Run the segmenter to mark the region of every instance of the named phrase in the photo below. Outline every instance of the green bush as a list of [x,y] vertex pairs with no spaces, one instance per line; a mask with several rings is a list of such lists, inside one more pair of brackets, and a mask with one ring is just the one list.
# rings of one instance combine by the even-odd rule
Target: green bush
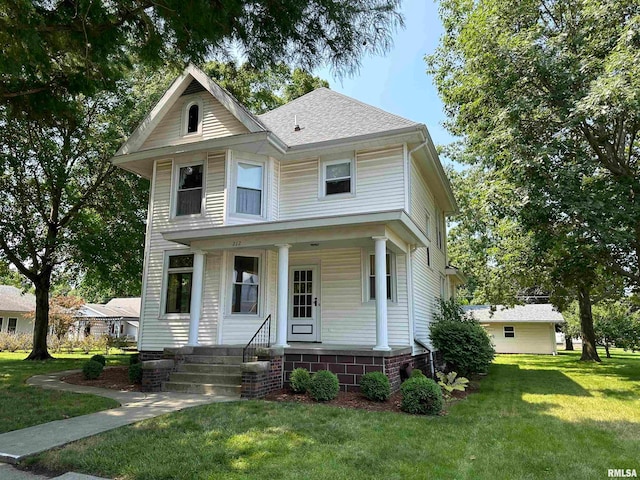
[[441,312],[431,325],[430,337],[435,349],[441,353],[449,371],[453,370],[462,375],[469,375],[475,373],[486,372],[495,355],[495,351],[486,330],[474,319],[466,316],[461,307],[452,300],[441,304]]
[[422,414],[437,415],[442,410],[443,402],[442,392],[440,386],[432,379],[423,376],[421,377],[414,377],[407,380],[402,384],[401,389],[402,400],[401,405],[401,409],[406,412],[414,414]]
[[135,354],[130,355],[129,360],[129,364],[131,365],[135,364],[140,363],[140,360],[139,353],[135,353]]
[[426,377],[425,376],[422,371],[423,370],[417,369],[413,369],[411,372],[410,378],[422,377]]
[[129,366],[128,372],[129,382],[136,384],[142,384],[142,363],[134,363]]
[[380,372],[371,372],[362,376],[360,383],[360,390],[363,395],[370,400],[382,402],[388,400],[391,394],[390,382],[387,376]]
[[84,379],[89,380],[97,379],[103,371],[104,367],[101,363],[94,360],[88,360],[83,366],[82,370]]
[[106,360],[105,356],[98,354],[94,355],[93,355],[90,360],[96,361],[100,363],[104,366],[106,366]]
[[326,370],[322,370],[315,373],[311,378],[308,387],[308,392],[313,399],[317,401],[326,401],[334,399],[338,395],[339,389],[339,382],[336,375]]
[[291,390],[295,393],[304,393],[307,391],[311,377],[309,373],[306,369],[300,368],[295,368],[291,374],[289,379],[290,385]]

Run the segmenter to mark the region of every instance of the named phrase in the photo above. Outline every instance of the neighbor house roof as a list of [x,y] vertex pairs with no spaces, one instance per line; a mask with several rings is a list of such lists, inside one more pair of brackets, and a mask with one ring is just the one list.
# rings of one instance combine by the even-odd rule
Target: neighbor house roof
[[134,298],[117,298],[113,299],[106,304],[102,304],[88,303],[84,304],[80,311],[80,316],[95,318],[113,317],[124,318],[138,318],[140,314],[140,297]]
[[564,319],[561,313],[556,310],[551,304],[527,304],[525,305],[519,305],[509,308],[502,305],[496,305],[493,311],[490,305],[472,305],[463,307],[465,311],[471,313],[475,319],[482,323],[498,323],[511,322],[515,323],[526,322],[541,322],[563,323]]
[[[306,94],[280,107],[265,113],[257,117],[267,129],[273,132],[289,147],[352,138],[377,133],[387,132],[413,127],[417,128],[420,124],[395,115],[323,87]],[[294,129],[297,124],[300,130]]]
[[0,311],[17,312],[29,312],[35,310],[35,296],[30,293],[24,293],[19,289],[15,287],[6,285],[0,285]]

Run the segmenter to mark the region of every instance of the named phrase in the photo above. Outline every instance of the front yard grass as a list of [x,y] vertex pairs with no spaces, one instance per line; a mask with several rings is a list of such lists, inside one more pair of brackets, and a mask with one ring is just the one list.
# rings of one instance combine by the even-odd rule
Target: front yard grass
[[[111,399],[96,396],[48,390],[26,385],[25,381],[31,376],[46,373],[80,368],[92,355],[78,354],[55,354],[56,360],[38,361],[24,361],[28,352],[0,352],[0,433],[23,428],[39,424],[117,407],[118,403]],[[108,365],[128,364],[128,355],[109,355]]]
[[445,416],[423,417],[392,413],[374,413],[316,405],[254,401],[210,405],[156,418],[90,438],[44,454],[31,462],[42,468],[57,471],[74,470],[117,479],[373,479],[526,479],[607,478],[607,470],[613,468],[640,470],[640,355],[617,352],[600,365],[579,363],[579,353],[564,353],[556,357],[499,355],[477,393],[451,406]]

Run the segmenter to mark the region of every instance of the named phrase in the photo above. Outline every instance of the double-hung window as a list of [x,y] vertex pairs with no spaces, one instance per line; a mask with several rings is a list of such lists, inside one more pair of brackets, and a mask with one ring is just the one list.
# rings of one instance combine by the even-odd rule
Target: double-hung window
[[329,196],[339,194],[344,194],[353,193],[353,179],[352,162],[349,160],[340,160],[336,161],[328,162],[323,163],[324,175],[323,187],[324,191],[324,196]]
[[512,326],[504,326],[503,330],[504,332],[504,337],[507,338],[515,338],[515,328]]
[[17,328],[17,318],[8,318],[7,332],[10,333],[15,333]]
[[183,255],[169,255],[168,260],[167,278],[166,282],[165,313],[169,314],[176,313],[190,313],[191,294],[193,277],[193,266],[194,258],[193,254],[185,254]]
[[444,243],[444,221],[443,214],[439,211],[437,211],[436,216],[436,243],[438,248],[442,250]]
[[232,300],[231,313],[238,314],[258,314],[259,286],[260,281],[259,270],[259,258],[251,256],[238,256],[234,256],[232,286]]
[[[376,297],[376,288],[375,265],[375,254],[368,254],[368,299],[373,301]],[[386,296],[388,300],[393,300],[393,291],[394,277],[393,260],[391,254],[387,252],[386,257]]]
[[263,166],[254,164],[238,162],[237,167],[236,207],[236,213],[253,215],[262,216]]
[[178,180],[176,196],[176,216],[192,215],[201,213],[202,205],[204,164],[197,164],[195,165],[183,166],[178,169]]

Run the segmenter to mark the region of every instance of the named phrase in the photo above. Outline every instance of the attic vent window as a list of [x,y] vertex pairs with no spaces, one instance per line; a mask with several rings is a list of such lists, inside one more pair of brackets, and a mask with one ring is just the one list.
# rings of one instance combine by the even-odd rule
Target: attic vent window
[[185,106],[183,120],[183,135],[192,135],[201,133],[202,129],[202,104],[200,100],[190,102]]
[[194,133],[198,131],[199,106],[196,103],[189,108],[188,115],[188,120],[187,133]]

